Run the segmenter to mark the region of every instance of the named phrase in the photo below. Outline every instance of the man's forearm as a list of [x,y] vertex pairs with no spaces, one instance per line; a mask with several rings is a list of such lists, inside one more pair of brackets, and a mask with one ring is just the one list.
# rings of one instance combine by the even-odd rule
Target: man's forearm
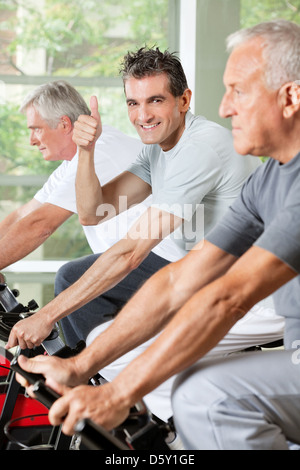
[[[214,310],[216,306],[213,302],[205,304],[203,295],[197,294],[182,307],[157,339],[139,356],[126,367],[114,380],[120,389],[126,390],[127,398],[130,397],[131,406],[168,379],[190,366],[203,356],[221,340],[240,316],[233,315],[230,322],[220,321],[222,316],[220,307],[214,318]],[[228,305],[223,305],[223,315],[228,314]],[[200,310],[204,311],[201,317]],[[206,306],[206,315],[204,312]]]
[[79,148],[78,155],[78,163],[76,179],[76,201],[79,220],[82,225],[96,225],[99,221],[96,215],[98,206],[103,203],[102,194],[102,188],[99,180],[95,172],[94,163],[94,147],[87,150]]
[[[167,224],[169,231],[170,229],[169,218],[163,218],[160,224],[154,224],[157,228],[156,233],[151,233],[152,223],[149,223],[148,211],[146,211],[133,225],[124,238],[120,240],[99,257],[97,261],[90,267],[80,279],[54,299],[52,302],[42,309],[48,316],[51,315],[55,322],[66,316],[115,286],[133,270],[137,268],[150,252],[161,240],[161,233]],[[172,227],[177,226],[172,218]],[[181,219],[177,218],[176,223],[181,223]]]
[[172,266],[168,265],[154,274],[123,308],[110,325],[100,336],[95,339],[91,345],[75,358],[76,369],[82,373],[83,369],[86,375],[85,379],[93,375],[100,369],[111,363],[115,360],[149,339],[161,331],[176,311],[176,306],[182,301],[175,299],[176,293],[171,294],[175,285],[171,282],[172,276],[169,270],[172,270]]
[[[76,358],[78,370],[86,369],[87,373],[91,375],[108,364],[159,333],[168,323],[180,308],[202,287],[224,273],[235,260],[233,256],[227,254],[207,242],[203,251],[191,253],[183,259],[175,263],[171,263],[153,275],[136,293],[117,316],[113,323],[87,348]],[[206,264],[210,258],[214,263]]]
[[[73,284],[67,289],[61,293],[43,308],[39,311],[45,314],[54,323],[78,309],[82,307],[91,301],[116,285],[134,269],[132,262],[132,251],[128,248],[128,240],[122,239],[100,256],[96,262]],[[140,258],[140,262],[147,256],[148,252],[144,252],[143,257]]]
[[12,224],[7,226],[7,230],[0,240],[0,270],[23,258],[44,243],[51,234],[68,218],[72,215],[72,212],[63,209],[53,205],[48,204],[40,207],[31,213]]
[[165,329],[152,345],[122,371],[114,381],[120,390],[126,390],[127,398],[131,404],[135,403],[145,396],[170,377],[186,369],[208,353],[227,333],[237,321],[243,317],[252,306],[275,291],[284,284],[298,275],[287,265],[270,253],[255,247],[250,250],[223,276],[210,283],[195,293],[183,306],[169,323]]
[[10,229],[14,223],[18,220],[18,212],[16,211],[14,211],[6,217],[5,218],[5,219],[0,222],[0,240],[3,238]]
[[[119,388],[127,390],[126,395],[130,397],[131,405],[140,400],[167,379],[190,365],[216,345],[232,326],[242,315],[242,311],[232,302],[228,299],[224,289],[223,302],[217,303],[218,281],[213,289],[211,285],[191,295],[190,291],[185,295],[179,294],[173,281],[177,271],[170,264],[155,274],[121,311],[113,322],[93,343],[74,359],[77,371],[84,371],[84,381],[95,373],[140,344],[162,331],[158,337],[142,354],[132,361],[115,380]],[[227,314],[231,309],[232,315]]]
[[5,236],[1,238],[0,243],[0,270],[4,269],[10,265],[22,259],[36,249],[45,241],[47,237],[35,237],[32,231],[28,238],[24,233],[25,232],[20,232],[16,227],[9,231]]

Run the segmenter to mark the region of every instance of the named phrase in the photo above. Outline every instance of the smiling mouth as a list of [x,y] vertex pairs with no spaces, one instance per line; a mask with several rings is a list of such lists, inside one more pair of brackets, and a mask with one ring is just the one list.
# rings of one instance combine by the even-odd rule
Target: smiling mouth
[[154,129],[155,128],[159,126],[161,124],[159,123],[155,123],[157,124],[145,125],[140,125],[141,128],[147,131],[148,130]]

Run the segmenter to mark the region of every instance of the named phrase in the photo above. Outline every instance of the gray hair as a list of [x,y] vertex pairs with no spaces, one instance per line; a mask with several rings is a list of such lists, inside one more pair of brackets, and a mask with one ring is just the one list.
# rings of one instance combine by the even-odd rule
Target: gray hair
[[56,128],[62,116],[68,116],[73,124],[81,114],[90,115],[90,110],[82,97],[75,88],[65,81],[60,80],[51,82],[41,85],[28,94],[25,98],[20,108],[20,113],[25,113],[28,106],[33,106],[40,115],[42,119],[46,121],[51,128]]
[[261,23],[251,27],[240,30],[230,35],[227,39],[227,50],[230,51],[250,40],[259,37],[263,39],[262,45],[264,57],[267,65],[266,70],[266,84],[271,89],[278,89],[285,83],[292,81],[298,82],[300,78],[300,25],[290,21],[280,19]]

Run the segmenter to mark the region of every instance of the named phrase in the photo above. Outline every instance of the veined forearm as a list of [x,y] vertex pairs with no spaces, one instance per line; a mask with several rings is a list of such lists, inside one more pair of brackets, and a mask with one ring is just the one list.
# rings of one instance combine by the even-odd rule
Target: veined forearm
[[37,248],[66,220],[72,215],[72,212],[51,204],[46,203],[31,212],[18,220],[10,226],[7,231],[0,240],[0,269],[1,269],[23,258]]
[[86,225],[96,225],[100,220],[97,216],[97,207],[103,203],[102,187],[99,180],[95,172],[94,163],[94,148],[87,150],[79,149],[78,165],[76,179],[76,200],[78,215],[81,224]]
[[84,351],[85,356],[81,365],[90,363],[90,370],[98,370],[160,332],[184,304],[202,287],[226,271],[235,259],[207,242],[205,247],[215,263],[206,265],[207,254],[203,256],[201,250],[191,253],[178,262],[169,264],[152,276],[125,306],[108,329],[98,337],[92,345]]
[[18,261],[39,247],[50,236],[52,232],[48,230],[43,230],[37,225],[28,223],[22,219],[20,222],[12,226],[0,240],[0,270]]
[[199,290],[187,301],[174,317],[156,341],[142,354],[135,360],[115,379],[119,388],[126,388],[128,396],[133,403],[140,399],[170,377],[184,370],[189,367],[206,354],[223,338],[236,322],[240,319],[258,302],[295,277],[297,273],[271,253],[257,247],[253,247],[239,259],[227,273]]
[[[146,341],[161,331],[175,312],[174,307],[174,296],[170,295],[172,288],[171,277],[167,274],[171,266],[167,266],[152,276],[125,306],[112,323],[97,339],[76,358],[76,362],[79,370],[87,369],[90,375],[95,374],[99,369],[104,367],[113,361]],[[169,299],[173,300],[172,305]]]
[[41,310],[46,315],[50,315],[53,322],[55,322],[75,311],[116,285],[133,269],[131,251],[125,248],[128,244],[127,240],[121,240],[100,256],[96,262],[73,284],[54,299]]
[[138,401],[172,376],[186,369],[202,357],[222,339],[239,318],[245,313],[236,308],[235,304],[230,302],[227,298],[220,302],[211,296],[213,290],[205,288],[193,296],[178,312],[166,327],[159,337],[139,356],[126,367],[114,380],[117,384],[118,388],[127,390],[127,397],[132,405]]

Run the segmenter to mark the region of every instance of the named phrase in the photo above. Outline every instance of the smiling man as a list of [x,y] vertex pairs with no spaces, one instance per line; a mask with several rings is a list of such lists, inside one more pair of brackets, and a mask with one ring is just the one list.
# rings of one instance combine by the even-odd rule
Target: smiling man
[[[19,110],[27,116],[27,126],[30,131],[29,141],[32,146],[38,148],[43,158],[47,161],[61,161],[60,165],[50,176],[33,198],[12,212],[0,222],[0,266],[1,270],[26,256],[42,244],[52,235],[54,231],[76,212],[75,181],[78,157],[76,144],[72,140],[74,124],[80,114],[91,113],[85,101],[78,91],[67,82],[60,80],[40,85],[26,95]],[[101,176],[103,181],[108,181],[124,170],[135,158],[142,146],[139,140],[128,136],[109,126],[105,126],[104,132],[95,149],[95,163],[96,173],[101,167]],[[83,228],[88,242],[93,252],[98,253],[104,251],[119,239],[118,233],[126,233],[129,224],[135,220],[138,214],[134,210],[123,214],[123,218],[117,218],[99,226]],[[115,154],[119,154],[122,148],[122,158],[115,158]],[[111,165],[112,154],[114,163]]]
[[[142,140],[146,144],[159,143],[161,149],[165,152],[172,149],[180,139],[185,127],[185,113],[182,113],[177,104],[179,104],[179,97],[172,94],[169,88],[169,81],[167,75],[158,75],[141,79],[135,78],[127,79],[125,85],[129,115],[129,119],[135,127]],[[185,89],[181,96],[183,108],[185,110],[184,106],[190,102],[191,97],[191,93],[189,89]]]

